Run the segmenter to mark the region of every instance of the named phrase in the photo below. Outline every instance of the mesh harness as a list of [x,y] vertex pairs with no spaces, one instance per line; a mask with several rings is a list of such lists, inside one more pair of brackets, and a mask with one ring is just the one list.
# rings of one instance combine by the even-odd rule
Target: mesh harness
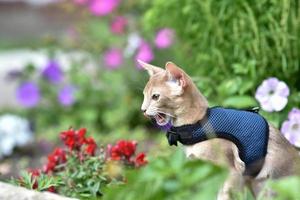
[[175,145],[179,142],[185,145],[190,145],[213,138],[222,138],[227,139],[236,144],[239,150],[239,156],[246,166],[246,175],[248,170],[249,175],[257,174],[261,167],[266,154],[269,134],[269,127],[267,122],[262,116],[258,114],[258,109],[248,110],[231,109],[219,107],[214,107],[212,108],[208,108],[206,115],[202,120],[194,124],[177,127],[172,126],[166,135],[169,143],[169,145]]

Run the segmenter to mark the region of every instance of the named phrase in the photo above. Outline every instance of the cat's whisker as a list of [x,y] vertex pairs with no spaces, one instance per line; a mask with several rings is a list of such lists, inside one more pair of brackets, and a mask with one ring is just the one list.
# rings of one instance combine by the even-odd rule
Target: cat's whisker
[[152,108],[151,112],[152,111],[157,112],[159,114],[160,113],[164,114],[173,118],[177,118],[175,116],[169,113],[164,112],[156,108]]

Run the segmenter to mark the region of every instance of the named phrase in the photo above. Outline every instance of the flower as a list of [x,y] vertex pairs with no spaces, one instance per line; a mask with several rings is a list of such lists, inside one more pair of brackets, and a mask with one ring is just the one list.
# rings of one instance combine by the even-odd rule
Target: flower
[[118,16],[114,18],[110,26],[110,29],[112,33],[116,34],[120,34],[124,33],[126,26],[128,22],[126,18],[122,16]]
[[277,80],[279,79],[272,77],[263,81],[263,83],[257,88],[256,92],[255,97],[259,102],[263,110],[268,111],[266,112],[280,111],[286,106],[288,101],[287,97],[289,96],[289,89],[285,82]]
[[36,106],[39,103],[40,99],[40,93],[38,85],[37,85],[33,82],[25,82],[21,84],[17,90],[16,97],[18,102],[23,106],[29,108]]
[[54,186],[50,186],[47,190],[49,192],[56,193],[56,190]]
[[289,112],[288,119],[285,121],[284,121],[281,127],[281,131],[284,136],[294,145],[298,147],[300,147],[300,109],[294,108]]
[[166,28],[162,28],[164,29],[159,30],[156,35],[155,39],[155,43],[156,47],[161,49],[170,47],[173,43],[174,37],[174,31],[172,29]]
[[12,154],[14,148],[17,147],[22,147],[30,143],[33,139],[33,133],[31,129],[30,122],[27,120],[18,116],[9,114],[5,114],[0,117],[0,160],[3,156],[7,156],[11,154]]
[[120,160],[124,158],[126,159],[124,160],[130,161],[130,158],[135,154],[137,142],[133,141],[119,140],[116,145],[112,147],[111,148],[111,159],[114,160]]
[[63,78],[63,72],[62,72],[60,64],[56,61],[54,60],[50,60],[46,65],[43,71],[42,72],[43,77],[45,78],[52,83],[56,84],[57,83],[61,82]]
[[150,44],[144,41],[141,41],[141,42],[136,55],[135,58],[137,66],[139,69],[143,69],[142,68],[138,62],[137,64],[137,60],[141,60],[147,63],[151,62],[154,58],[154,55],[152,50]]
[[97,146],[93,138],[89,137],[91,138],[87,138],[85,141],[85,144],[87,144],[85,151],[88,155],[94,156],[95,152]]
[[97,16],[104,16],[109,14],[115,10],[118,6],[120,2],[120,0],[92,0],[90,3],[89,10],[90,8],[91,13]]
[[67,159],[66,157],[66,153],[63,149],[59,148],[56,148],[52,153],[48,155],[48,161],[46,165],[44,166],[44,170],[42,170],[46,173],[49,173],[55,171],[55,167],[60,164],[65,163]]
[[144,154],[146,153],[140,153],[136,156],[135,161],[135,166],[138,167],[142,166],[147,164],[147,160],[145,160],[146,155]]
[[116,146],[115,146],[111,148],[111,159],[114,160],[121,160],[121,153],[119,152],[119,148]]
[[59,101],[61,105],[66,106],[72,106],[70,105],[74,104],[75,100],[75,95],[74,93],[76,92],[76,88],[72,85],[67,85],[65,86],[59,90],[58,95],[58,101]]
[[84,128],[82,128],[77,131],[70,129],[61,133],[60,136],[61,139],[67,147],[71,150],[80,150],[81,146],[85,143],[86,139],[85,140],[86,129]]
[[115,69],[119,67],[123,62],[123,57],[121,49],[113,48],[108,50],[104,53],[104,60],[105,66],[109,69]]
[[29,169],[28,172],[31,176],[31,180],[34,182],[32,186],[32,189],[37,189],[38,187],[38,183],[37,179],[40,175],[40,173],[41,175],[40,170],[36,169]]
[[136,144],[138,144],[134,141],[128,141],[122,140],[118,142],[117,145],[119,149],[120,153],[121,153],[126,157],[124,158],[128,159],[134,154],[136,149]]

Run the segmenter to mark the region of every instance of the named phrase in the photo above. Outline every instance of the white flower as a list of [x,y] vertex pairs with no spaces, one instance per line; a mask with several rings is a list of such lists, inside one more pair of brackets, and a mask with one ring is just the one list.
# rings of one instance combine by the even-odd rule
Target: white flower
[[288,104],[289,89],[286,83],[282,81],[280,81],[276,78],[272,77],[263,81],[263,83],[257,88],[256,92],[255,97],[259,102],[263,110],[268,111],[266,112],[280,111]]
[[27,120],[17,116],[9,114],[0,117],[0,158],[12,154],[14,147],[20,147],[24,146],[33,140],[33,134],[30,128],[30,124]]

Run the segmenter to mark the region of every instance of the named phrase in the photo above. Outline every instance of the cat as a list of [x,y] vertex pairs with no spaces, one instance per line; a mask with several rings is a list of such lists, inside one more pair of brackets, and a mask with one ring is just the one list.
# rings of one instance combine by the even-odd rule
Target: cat
[[[257,174],[254,176],[245,175],[246,168],[245,163],[241,160],[238,147],[234,142],[223,138],[213,138],[191,145],[185,145],[184,150],[187,158],[207,160],[219,165],[225,165],[229,170],[229,175],[219,192],[217,198],[220,200],[232,199],[232,192],[237,191],[241,191],[247,186],[255,197],[259,195],[265,183],[269,179],[276,179],[287,176],[294,175],[300,175],[300,157],[298,152],[273,125],[267,123],[269,133],[267,139],[268,143],[264,160]],[[205,117],[207,109],[209,108],[207,99],[201,93],[188,75],[180,68],[172,62],[167,62],[164,69],[152,65],[139,60],[138,63],[147,71],[150,76],[149,80],[145,87],[143,92],[144,98],[141,109],[145,116],[154,119],[159,126],[164,126],[171,122],[174,127],[179,127],[185,125],[194,124],[201,120]],[[264,191],[264,196],[270,196],[274,195],[272,191]]]

